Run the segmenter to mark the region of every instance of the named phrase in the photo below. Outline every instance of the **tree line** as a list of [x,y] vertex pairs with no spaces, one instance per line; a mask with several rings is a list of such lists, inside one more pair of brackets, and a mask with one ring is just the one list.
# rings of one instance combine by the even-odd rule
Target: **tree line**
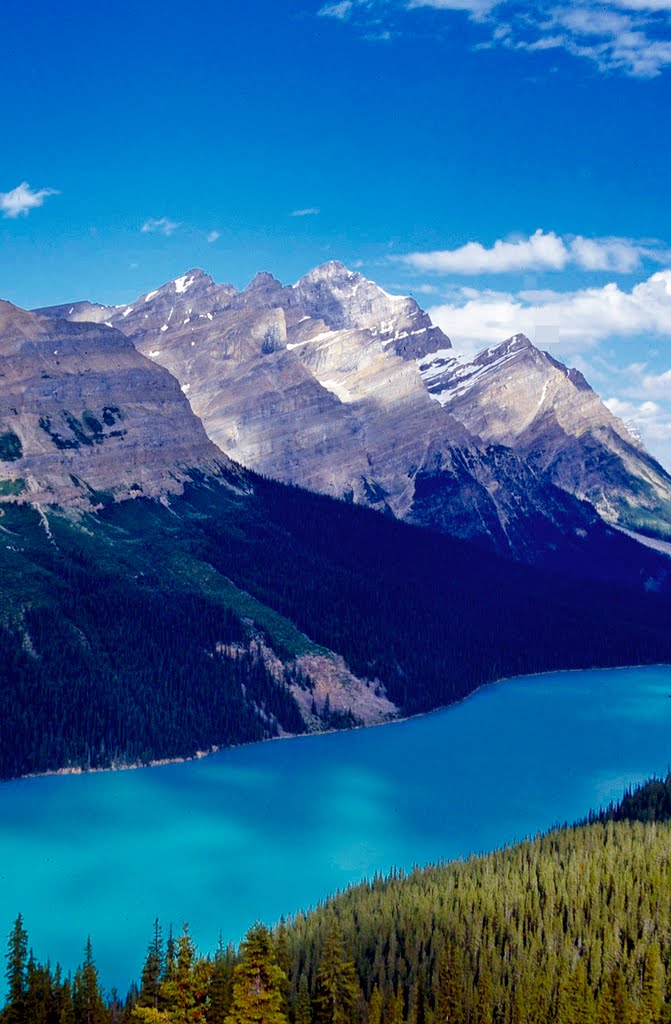
[[[238,949],[222,943],[211,956],[199,955],[186,925],[177,938],[170,929],[165,939],[156,921],[138,984],[121,1000],[116,992],[104,1000],[89,941],[82,965],[72,977],[34,960],[20,916],[10,933],[7,955],[8,998],[0,1019],[3,1024],[372,1024],[667,1024],[671,1019],[671,825],[661,807],[656,821],[647,799],[633,805],[627,798],[597,821],[559,829],[490,854],[376,879],[335,896],[315,910],[269,928],[256,923]],[[615,809],[629,820],[612,820]]]

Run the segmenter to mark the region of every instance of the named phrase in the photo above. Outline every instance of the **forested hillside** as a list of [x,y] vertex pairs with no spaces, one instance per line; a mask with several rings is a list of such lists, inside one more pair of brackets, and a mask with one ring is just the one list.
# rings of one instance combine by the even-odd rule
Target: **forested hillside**
[[[194,754],[198,750],[304,730],[305,724],[288,684],[311,685],[296,668],[295,655],[309,651],[336,651],[373,691],[381,685],[401,713],[414,713],[456,701],[487,680],[543,670],[671,661],[671,604],[668,596],[550,574],[496,558],[466,543],[439,536],[330,499],[252,477],[253,492],[200,481],[166,503],[142,499],[117,503],[101,498],[99,511],[85,515],[7,504],[0,520],[0,722],[0,776],[7,777],[71,765],[89,767]],[[281,677],[248,649],[250,637],[260,633],[286,665]],[[317,728],[352,723],[351,715],[338,719],[318,708]]]
[[[435,1024],[660,1024],[671,1019],[671,824],[623,820],[564,828],[491,854],[356,886],[311,912],[279,925],[272,933],[262,925],[253,926],[239,951],[223,944],[211,957],[198,955],[186,926],[179,938],[155,925],[137,987],[133,984],[126,999],[103,1000],[91,946],[86,945],[84,962],[73,978],[64,978],[59,969],[37,964],[30,955],[23,920],[15,921],[8,947],[9,1000],[1,1019],[8,1024],[107,1024],[118,1021],[152,1024],[200,1021],[204,1024]],[[617,809],[626,815],[626,800]]]

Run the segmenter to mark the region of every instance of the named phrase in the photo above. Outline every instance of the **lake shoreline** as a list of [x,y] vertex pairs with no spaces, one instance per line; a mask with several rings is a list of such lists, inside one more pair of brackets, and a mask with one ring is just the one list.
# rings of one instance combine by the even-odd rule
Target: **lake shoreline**
[[272,747],[258,743],[227,749],[223,756],[174,765],[170,771],[96,773],[81,781],[53,778],[0,788],[3,835],[0,894],[9,910],[22,911],[36,952],[58,949],[60,962],[73,971],[80,961],[84,938],[90,931],[105,986],[136,976],[153,920],[188,922],[198,948],[214,949],[220,933],[237,944],[254,920],[274,921],[318,904],[334,893],[364,880],[499,849],[562,823],[582,821],[591,808],[605,807],[628,787],[666,771],[671,753],[671,665],[537,673],[510,678],[510,684],[466,695],[455,713],[415,715],[397,730],[349,730],[320,742]]
[[405,723],[458,707],[474,697],[485,688],[500,685],[515,680],[540,678],[551,675],[663,668],[671,670],[671,664],[663,663],[608,666],[595,666],[584,668],[552,669],[516,676],[508,676],[482,683],[456,701],[414,714],[392,718],[387,721],[355,726],[345,729],[327,729],[319,731],[293,734],[288,733],[259,740],[252,740],[245,743],[213,746],[208,750],[198,750],[192,754],[152,760],[113,764],[105,767],[83,768],[79,766],[68,766],[43,772],[30,773],[0,780],[0,785],[51,777],[92,775],[107,772],[121,772],[162,767],[198,761],[224,751],[285,740],[297,740],[367,730]]

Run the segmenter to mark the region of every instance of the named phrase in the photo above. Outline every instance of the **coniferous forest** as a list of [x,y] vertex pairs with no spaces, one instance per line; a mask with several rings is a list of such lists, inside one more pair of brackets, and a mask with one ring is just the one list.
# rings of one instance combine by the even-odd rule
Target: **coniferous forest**
[[[377,513],[251,476],[247,491],[198,480],[168,506],[147,500],[101,501],[98,512],[75,517],[47,509],[48,534],[40,513],[29,506],[7,505],[2,509],[0,556],[0,719],[3,723],[0,778],[73,766],[85,768],[192,755],[197,751],[305,730],[290,684],[310,686],[293,661],[299,653],[333,651],[344,658],[352,672],[374,688],[381,684],[401,714],[412,714],[455,702],[483,683],[503,677],[546,670],[671,662],[671,601],[656,558],[647,566],[640,545],[618,538],[617,580],[578,579],[576,566],[555,575],[496,557],[471,545],[382,517]],[[245,650],[249,636],[260,634],[285,665],[284,678],[271,674],[262,660]],[[325,715],[321,727],[352,724],[353,717]]]
[[84,942],[82,966],[66,977],[57,965],[35,962],[23,919],[16,919],[9,935],[6,954],[7,1002],[0,1018],[4,1024],[183,1024],[439,1024],[666,1024],[671,1018],[671,830],[668,808],[659,802],[660,786],[668,791],[671,781],[644,786],[583,825],[562,828],[497,852],[357,885],[310,912],[270,929],[254,924],[238,950],[223,943],[207,957],[197,951],[186,924],[178,934],[155,923],[149,931],[146,959],[128,993],[103,994],[91,942]]

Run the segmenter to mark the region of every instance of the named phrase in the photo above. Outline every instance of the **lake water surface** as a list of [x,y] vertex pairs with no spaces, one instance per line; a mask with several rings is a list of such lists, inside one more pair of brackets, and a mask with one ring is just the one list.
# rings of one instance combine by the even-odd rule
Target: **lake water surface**
[[118,985],[123,995],[131,978],[138,978],[155,916],[179,929],[186,920],[202,950],[213,951],[219,936],[236,941],[257,918],[270,923],[373,873],[489,850],[565,820],[573,820],[621,793],[625,785],[665,771],[671,762],[671,667],[547,674],[486,687],[456,707],[385,727],[241,747],[195,762],[138,770],[24,780],[0,785],[0,934],[6,934],[21,910],[37,958],[61,962],[68,970],[78,964],[89,932],[104,986]]

